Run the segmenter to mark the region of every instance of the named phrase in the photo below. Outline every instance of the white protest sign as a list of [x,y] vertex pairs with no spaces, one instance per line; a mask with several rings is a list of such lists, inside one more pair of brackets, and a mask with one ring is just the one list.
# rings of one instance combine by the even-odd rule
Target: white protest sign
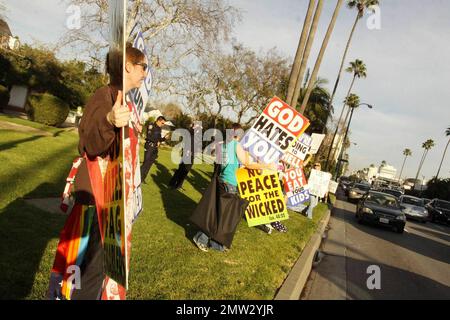
[[325,134],[319,134],[313,133],[311,137],[312,138],[311,147],[309,153],[313,155],[317,153],[325,137]]
[[315,170],[311,170],[311,172],[308,181],[309,190],[310,194],[314,195],[318,197],[323,198],[328,191],[330,181],[332,177],[331,173]]
[[334,194],[335,194],[337,190],[338,184],[336,181],[330,180],[328,189],[329,191],[327,192]]

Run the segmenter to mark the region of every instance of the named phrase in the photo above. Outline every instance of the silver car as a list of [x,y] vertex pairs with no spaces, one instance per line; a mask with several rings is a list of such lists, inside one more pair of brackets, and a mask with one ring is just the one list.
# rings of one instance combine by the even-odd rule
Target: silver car
[[400,205],[404,214],[408,218],[420,221],[425,223],[428,219],[428,211],[425,207],[424,199],[410,196],[404,195],[399,198]]
[[363,183],[355,183],[348,191],[348,200],[351,202],[355,202],[361,199],[370,189],[370,185]]

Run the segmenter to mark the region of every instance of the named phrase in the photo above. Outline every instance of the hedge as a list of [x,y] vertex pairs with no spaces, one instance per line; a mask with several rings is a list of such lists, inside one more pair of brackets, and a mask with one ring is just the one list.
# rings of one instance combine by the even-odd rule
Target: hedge
[[59,98],[47,93],[42,94],[34,94],[30,95],[26,109],[28,117],[30,120],[47,125],[57,127],[63,124],[67,118],[70,110],[69,105]]

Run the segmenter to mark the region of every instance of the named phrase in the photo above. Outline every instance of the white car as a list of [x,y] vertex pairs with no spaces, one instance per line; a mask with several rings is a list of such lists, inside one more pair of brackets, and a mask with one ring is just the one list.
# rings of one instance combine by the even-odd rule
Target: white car
[[428,219],[428,211],[425,207],[424,199],[410,196],[404,195],[399,198],[399,202],[403,212],[406,216],[408,218],[420,221],[425,223]]

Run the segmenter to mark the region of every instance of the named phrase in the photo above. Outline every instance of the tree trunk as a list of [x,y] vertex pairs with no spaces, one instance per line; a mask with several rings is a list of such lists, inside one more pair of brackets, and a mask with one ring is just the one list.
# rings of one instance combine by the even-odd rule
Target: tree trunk
[[402,166],[398,180],[401,180],[402,174],[406,160],[408,156],[405,156],[405,158]]
[[344,0],[338,0],[330,23],[327,32],[323,41],[322,46],[313,71],[311,77],[306,93],[301,106],[300,113],[303,114],[305,110],[316,81],[318,74],[329,40],[334,29],[335,24],[341,7]]
[[[346,105],[345,102],[344,102],[339,119],[337,123],[336,129],[333,137],[332,146],[335,140],[335,137],[338,131]],[[356,74],[355,74],[350,87],[349,88],[346,98],[346,101],[349,96],[353,87],[356,78]],[[350,107],[347,112],[345,120],[343,124],[343,126],[345,126],[347,121],[350,109]],[[331,158],[332,158],[335,156],[336,150],[334,150],[334,151]],[[330,157],[331,152],[333,151],[331,147],[328,157]],[[325,125],[326,127],[326,122]]]
[[291,71],[289,82],[289,85],[287,90],[286,101],[289,105],[293,106],[292,100],[296,84],[299,77],[300,68],[302,60],[303,54],[304,54],[307,37],[311,25],[311,21],[316,3],[316,0],[310,0],[302,31],[297,50],[293,65]]
[[436,180],[438,179],[441,168],[442,165],[447,151],[447,149],[450,143],[450,138],[449,140],[444,151],[443,157],[442,157],[438,171],[436,175]]
[[[330,100],[329,105],[331,108],[340,80],[340,79],[345,62],[345,61],[350,45],[355,30],[360,18],[359,12],[358,12],[354,23],[345,49],[344,54],[342,58],[340,67],[333,90]],[[328,121],[328,116],[324,124],[326,125]],[[341,115],[342,117],[342,112]]]
[[304,53],[303,55],[299,73],[296,81],[292,99],[291,104],[292,107],[296,108],[297,103],[300,92],[302,82],[311,50],[314,40],[321,14],[323,6],[323,0],[319,0],[314,16],[311,28],[308,37]]
[[427,151],[425,148],[423,155],[421,159],[421,162],[420,162],[418,170],[416,175],[415,180],[417,180],[420,173],[421,169],[426,157]]

